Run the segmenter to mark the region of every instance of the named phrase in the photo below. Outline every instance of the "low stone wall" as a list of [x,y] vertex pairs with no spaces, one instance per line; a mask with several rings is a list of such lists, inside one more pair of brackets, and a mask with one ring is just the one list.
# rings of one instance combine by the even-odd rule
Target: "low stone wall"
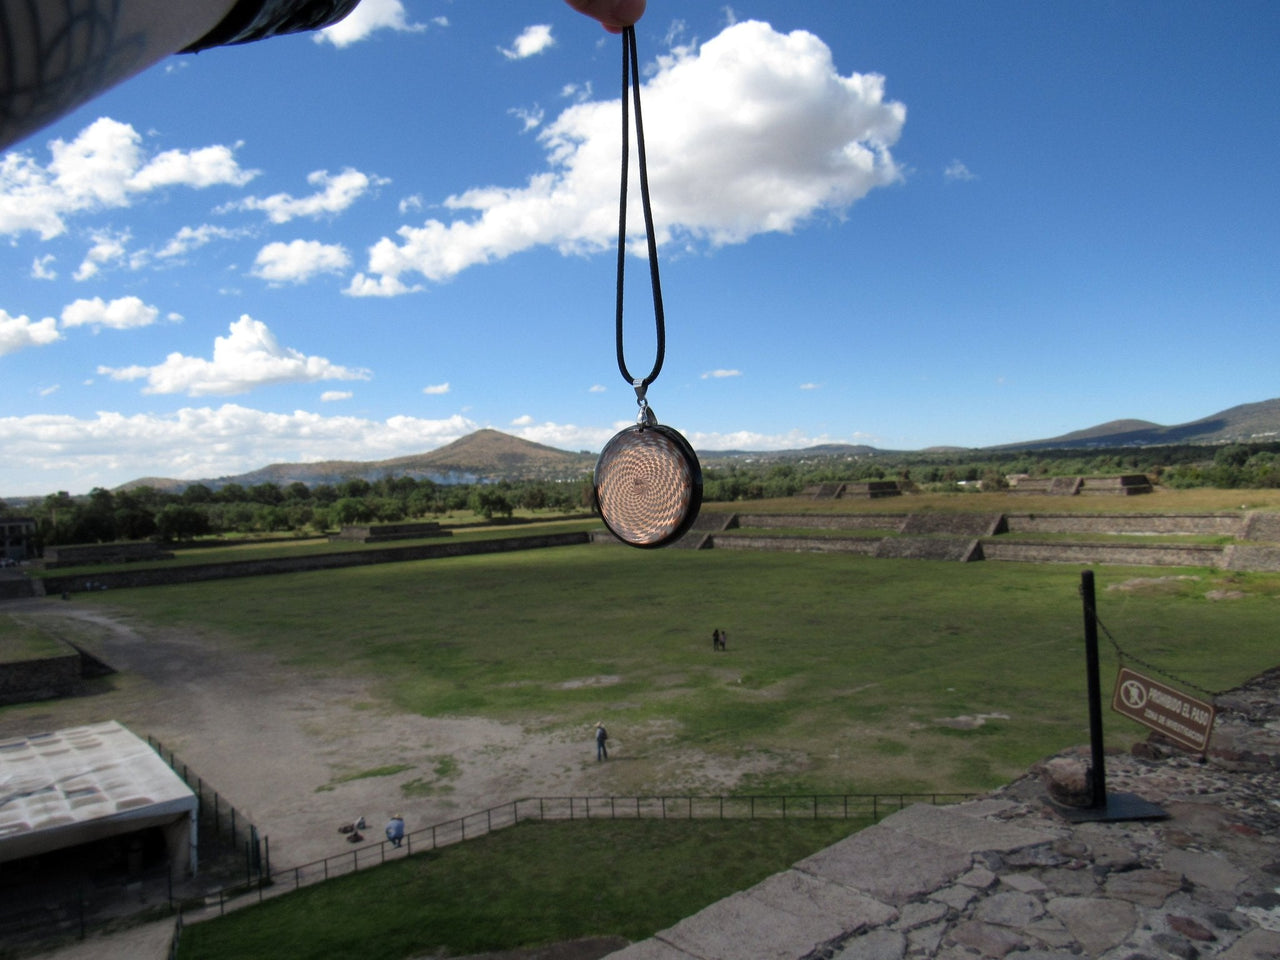
[[1115,564],[1120,565],[1221,567],[1224,562],[1224,548],[1218,545],[1132,544],[1057,541],[1052,543],[1009,540],[994,538],[982,542],[982,556],[988,560],[1046,563]]
[[95,589],[117,589],[204,581],[228,578],[302,572],[386,563],[494,553],[590,543],[591,538],[588,532],[579,532],[384,548],[372,550],[350,551],[301,557],[235,561],[224,563],[155,567],[82,575],[45,578],[44,587],[49,594],[77,592]]
[[81,655],[72,648],[68,654],[33,660],[0,663],[0,705],[43,700],[74,694],[81,689],[82,681]]
[[872,538],[826,538],[750,536],[711,536],[709,545],[716,550],[753,550],[830,553],[848,553],[873,556],[880,540]]
[[1235,544],[1224,547],[1223,567],[1228,570],[1241,571],[1280,572],[1280,547],[1272,546],[1259,546],[1244,544]]
[[1250,541],[1260,541],[1274,543],[1280,543],[1280,513],[1253,511],[1245,514],[1243,530],[1235,536],[1239,539]]
[[452,531],[443,530],[440,523],[432,521],[391,524],[344,525],[338,534],[328,536],[330,542],[382,542],[408,539],[452,536]]
[[1244,530],[1247,515],[1236,514],[1134,514],[1085,515],[1081,514],[1005,514],[1005,521],[1009,534],[1042,533],[1074,533],[1164,535],[1206,535],[1239,537]]
[[807,514],[792,515],[762,514],[738,514],[736,527],[751,529],[769,529],[773,528],[843,530],[882,530],[892,532],[900,531],[909,514]]
[[879,543],[873,556],[882,559],[906,559],[939,560],[957,562],[968,562],[985,559],[980,540],[946,536],[900,536],[883,539]]
[[110,564],[172,559],[174,554],[164,550],[155,541],[137,541],[99,544],[80,544],[49,546],[44,549],[43,568],[52,569],[83,565]]
[[958,513],[948,512],[922,512],[909,515],[901,529],[902,534],[916,536],[938,534],[953,536],[980,537],[993,536],[1005,532],[1007,528],[1003,514]]

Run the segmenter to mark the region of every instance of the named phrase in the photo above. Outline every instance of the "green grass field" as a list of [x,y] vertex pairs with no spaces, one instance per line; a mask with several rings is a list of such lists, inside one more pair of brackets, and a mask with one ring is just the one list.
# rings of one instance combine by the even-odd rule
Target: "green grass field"
[[453,955],[544,945],[590,936],[621,936],[633,941],[645,938],[709,904],[757,882],[865,825],[854,821],[649,821],[526,823],[473,841],[334,880],[211,921],[184,928],[179,960],[329,960],[339,957],[386,960],[441,954]]
[[[618,795],[697,790],[701,764],[744,770],[736,793],[982,792],[1022,775],[1036,760],[1088,740],[1080,569],[1074,566],[886,560],[828,554],[636,550],[582,546],[96,594],[92,600],[152,624],[183,629],[220,645],[262,652],[317,675],[352,671],[373,681],[379,697],[397,708],[433,716],[474,715],[522,723],[533,730],[582,732],[602,717],[632,763],[612,767]],[[456,954],[544,944],[579,936],[612,934],[641,939],[860,827],[852,822],[594,822],[526,825],[308,889],[185,931],[181,958],[409,957],[440,949]],[[1275,629],[1280,574],[1241,574],[1202,569],[1095,568],[1099,617],[1127,654],[1210,691],[1229,688],[1278,663]],[[963,495],[939,503],[981,510],[1034,512],[1029,502]],[[1107,746],[1125,747],[1147,731],[1106,710]],[[1103,633],[1102,665],[1104,696],[1121,661]],[[1234,509],[1218,498],[1175,499],[1186,512]],[[1128,511],[1173,509],[1173,500],[1123,501]],[[713,654],[709,636],[716,627],[728,630],[728,650]],[[691,758],[682,767],[660,762],[673,755]],[[885,512],[882,503],[861,503],[856,510]],[[817,513],[854,510],[827,503]]]
[[[742,790],[801,793],[974,791],[1002,785],[1044,756],[1087,740],[1082,614],[1076,566],[886,560],[815,554],[633,550],[586,546],[127,591],[94,597],[152,622],[212,632],[317,673],[351,670],[374,679],[390,704],[426,715],[477,715],[524,723],[537,730],[587,729],[601,717],[634,758],[687,748],[724,764],[751,762]],[[1277,663],[1274,633],[1279,575],[1105,567],[1097,569],[1098,615],[1128,653],[1209,690],[1226,689]],[[617,792],[659,793],[672,785],[654,780],[655,764],[634,764]],[[1108,744],[1123,747],[1145,731],[1114,714],[1107,715]],[[1103,684],[1107,691],[1119,659],[1104,641]],[[715,627],[729,631],[728,651],[713,654],[709,636]],[[986,718],[971,730],[940,722],[965,716]],[[1215,587],[1242,594],[1224,601],[1205,597]],[[1107,589],[1145,578],[1153,581],[1131,590]],[[684,772],[685,787],[697,787],[697,770]]]

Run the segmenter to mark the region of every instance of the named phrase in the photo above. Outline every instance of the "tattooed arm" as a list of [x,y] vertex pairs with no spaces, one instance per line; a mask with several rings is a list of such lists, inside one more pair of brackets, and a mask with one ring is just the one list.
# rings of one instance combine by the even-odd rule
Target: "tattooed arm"
[[226,16],[234,0],[0,0],[0,149],[11,144],[123,80],[204,36]]

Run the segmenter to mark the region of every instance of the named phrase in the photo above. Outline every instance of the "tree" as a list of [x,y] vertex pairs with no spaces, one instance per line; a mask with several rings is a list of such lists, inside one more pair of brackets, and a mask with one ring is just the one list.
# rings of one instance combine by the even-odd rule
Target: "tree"
[[203,510],[196,506],[185,504],[167,504],[156,517],[156,532],[164,540],[173,541],[190,540],[197,536],[207,534],[210,528],[209,521]]
[[473,489],[468,501],[469,508],[474,512],[490,520],[497,514],[510,518],[513,513],[514,507],[504,492],[496,488],[485,486],[478,486]]

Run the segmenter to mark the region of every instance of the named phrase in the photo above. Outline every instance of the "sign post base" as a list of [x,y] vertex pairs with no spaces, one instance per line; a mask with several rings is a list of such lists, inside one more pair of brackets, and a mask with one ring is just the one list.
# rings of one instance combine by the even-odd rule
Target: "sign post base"
[[1090,822],[1109,822],[1164,819],[1170,815],[1160,807],[1132,793],[1110,792],[1106,794],[1106,804],[1100,807],[1070,807],[1048,798],[1049,807],[1065,819],[1073,823]]

